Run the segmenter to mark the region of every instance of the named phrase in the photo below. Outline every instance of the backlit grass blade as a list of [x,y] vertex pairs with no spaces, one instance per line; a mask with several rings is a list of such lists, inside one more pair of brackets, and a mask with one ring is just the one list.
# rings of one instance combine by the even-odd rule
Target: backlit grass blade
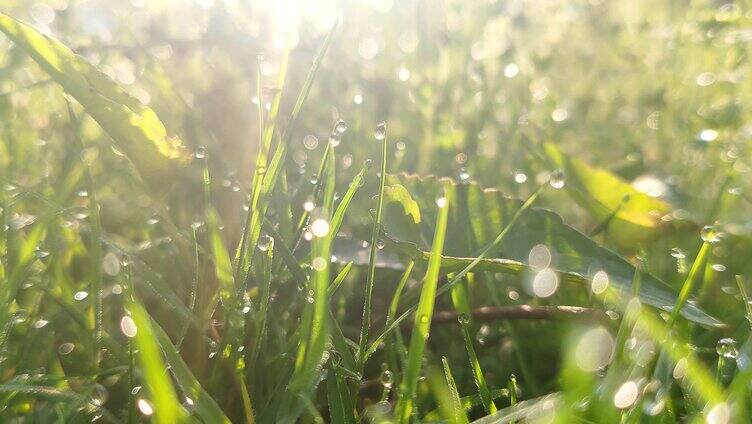
[[0,13],[0,30],[20,47],[47,73],[80,103],[85,109],[113,139],[118,149],[126,154],[144,180],[157,192],[163,192],[169,186],[165,183],[175,178],[176,171],[190,162],[191,157],[178,139],[167,135],[165,128],[154,111],[127,93],[107,76],[54,38],[40,34],[37,30],[16,20],[4,13]]
[[129,329],[124,331],[135,332],[135,344],[138,349],[139,364],[142,371],[142,378],[147,388],[150,399],[153,404],[153,414],[154,422],[161,424],[172,424],[186,421],[186,415],[177,397],[166,367],[153,329],[148,314],[141,305],[134,301],[128,303],[128,308],[131,314],[132,320],[135,325],[135,329]]
[[331,268],[331,252],[334,235],[331,231],[330,223],[334,198],[335,176],[335,159],[333,153],[328,160],[322,178],[325,178],[323,203],[312,226],[320,226],[319,230],[314,232],[314,237],[311,243],[311,259],[313,271],[306,299],[304,318],[301,322],[301,336],[298,348],[292,380],[289,389],[290,393],[286,402],[282,403],[279,409],[282,414],[278,419],[282,422],[290,422],[296,420],[303,407],[320,380],[319,376],[325,361],[326,343],[329,337],[329,330],[328,326],[330,318],[328,299],[328,290]]
[[178,385],[183,393],[193,401],[193,412],[201,418],[205,423],[230,423],[230,421],[212,397],[206,392],[183,359],[178,351],[172,343],[169,337],[159,325],[154,320],[150,320],[153,334],[158,342],[165,359]]
[[337,275],[332,283],[328,289],[328,295],[331,300],[335,292],[346,278],[353,266],[353,262],[348,262]]
[[[506,235],[519,219],[535,202],[547,185],[543,183],[538,190],[525,201],[494,240],[483,248],[479,255],[471,261],[450,281],[445,285],[437,289],[436,296],[443,294],[460,281],[467,273],[471,271],[484,259],[500,246]],[[387,334],[399,325],[399,323],[417,310],[418,304],[407,310],[393,321],[370,345],[365,355],[370,356],[379,346]]]
[[692,292],[694,287],[701,278],[709,255],[712,244],[708,241],[704,241],[683,284],[673,309],[669,321],[669,327],[673,326],[680,314],[683,306],[688,299]]
[[419,376],[427,341],[429,334],[435,299],[448,218],[449,206],[445,197],[437,199],[439,209],[436,227],[426,274],[423,280],[420,300],[416,312],[408,353],[408,363],[400,387],[399,398],[396,408],[396,418],[401,422],[405,423],[409,421],[413,411]]
[[[261,230],[261,226],[268,207],[268,199],[275,186],[283,165],[292,131],[296,124],[303,106],[308,96],[317,72],[330,43],[337,26],[335,23],[324,41],[322,46],[314,60],[311,68],[304,82],[290,116],[285,132],[279,138],[275,152],[267,168],[263,170],[263,175],[258,190],[254,190],[242,241],[246,247],[238,253],[239,259],[238,263],[242,272],[246,272],[246,267],[251,263]],[[270,131],[267,127],[266,131]]]
[[377,127],[376,131],[382,131],[381,139],[377,139],[381,144],[381,166],[377,204],[373,223],[369,256],[369,263],[366,280],[366,288],[361,330],[359,342],[359,350],[358,354],[359,362],[362,367],[367,357],[365,351],[368,341],[371,323],[372,296],[375,276],[377,248],[380,234],[383,211],[387,163],[387,139],[385,125],[383,122]]

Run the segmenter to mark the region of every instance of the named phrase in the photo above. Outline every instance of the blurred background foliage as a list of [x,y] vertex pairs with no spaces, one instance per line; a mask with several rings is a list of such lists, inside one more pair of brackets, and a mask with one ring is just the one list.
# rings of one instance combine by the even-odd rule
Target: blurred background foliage
[[[379,145],[373,142],[373,126],[386,119],[389,130],[389,171],[467,178],[522,199],[548,178],[551,167],[543,158],[542,143],[551,142],[570,155],[622,177],[640,191],[672,203],[675,216],[717,226],[730,240],[714,247],[700,303],[727,323],[744,319],[733,274],[748,272],[752,262],[747,236],[752,230],[752,184],[749,177],[752,130],[752,57],[752,5],[748,2],[693,1],[507,0],[460,1],[400,0],[283,1],[157,0],[0,0],[1,10],[64,42],[157,112],[171,134],[179,135],[191,150],[206,149],[214,182],[212,196],[222,219],[227,245],[236,244],[259,143],[256,104],[271,102],[284,46],[292,46],[286,86],[297,92],[327,31],[341,20],[299,123],[295,126],[286,169],[290,192],[303,207],[306,185],[316,171],[334,122],[341,118],[350,126],[338,148],[338,191],[343,192],[364,160],[378,157]],[[0,171],[9,194],[20,186],[38,188],[66,206],[64,222],[37,252],[62,251],[74,265],[39,277],[69,280],[61,296],[69,300],[87,277],[84,212],[89,192],[80,177],[86,168],[93,173],[106,241],[104,258],[111,261],[105,277],[108,287],[117,284],[119,245],[138,251],[155,274],[147,278],[160,281],[183,298],[193,272],[180,266],[187,252],[171,240],[168,225],[184,229],[203,218],[200,164],[165,180],[164,198],[157,202],[137,179],[127,161],[90,118],[82,118],[80,131],[86,147],[75,149],[64,92],[7,38],[0,37]],[[563,342],[555,324],[507,323],[479,328],[480,358],[489,382],[504,382],[512,372],[523,373],[527,394],[543,395],[556,387],[555,371],[547,361],[559,359],[549,347]],[[598,240],[635,260],[638,253],[646,269],[679,289],[701,241],[697,231],[625,248],[600,235]],[[563,216],[567,223],[587,233],[599,224],[561,192],[548,192],[542,202]],[[358,194],[359,208],[346,231],[359,235],[369,224],[370,189]],[[32,196],[9,221],[20,229],[49,204]],[[398,277],[387,273],[375,296],[375,307],[383,311]],[[448,345],[447,357],[463,355],[463,346],[451,346],[451,334],[436,331],[431,343]],[[184,352],[198,376],[210,344]],[[504,303],[524,303],[526,295],[510,281]],[[512,346],[521,332],[552,336],[525,338],[514,363]],[[455,376],[463,388],[472,387],[470,371],[456,366]],[[695,341],[714,355],[716,335],[704,334]],[[587,292],[559,293],[572,303],[587,302]],[[151,310],[166,313],[157,294],[146,297]],[[256,92],[256,70],[264,78],[261,99]],[[163,319],[166,329],[173,333],[182,323]],[[54,344],[63,343],[66,325],[61,323]],[[285,96],[281,109],[290,111],[295,96]],[[339,305],[356,316],[360,305]],[[368,187],[376,184],[372,172]]]

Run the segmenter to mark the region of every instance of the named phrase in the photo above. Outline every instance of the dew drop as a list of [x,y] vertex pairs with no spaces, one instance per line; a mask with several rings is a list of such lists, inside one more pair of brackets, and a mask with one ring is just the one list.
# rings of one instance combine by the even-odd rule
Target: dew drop
[[386,369],[384,370],[383,370],[380,376],[380,381],[383,386],[389,390],[392,386],[394,382],[394,378],[393,374],[390,370]]
[[384,240],[380,239],[379,239],[376,244],[377,249],[381,250],[382,249],[385,247],[385,243]]
[[347,131],[348,127],[347,123],[344,120],[340,119],[335,124],[334,130],[337,134],[341,135],[345,133]]
[[560,189],[564,187],[565,183],[565,175],[563,171],[559,169],[552,172],[550,176],[549,182],[550,186],[556,189]]
[[103,272],[107,275],[111,276],[115,276],[119,274],[121,266],[120,264],[120,260],[113,252],[109,252],[103,256],[102,262]]
[[273,238],[267,234],[261,234],[259,237],[257,244],[258,249],[262,251],[267,251],[272,244],[273,242]]
[[704,226],[701,232],[701,239],[706,242],[711,243],[717,243],[720,239],[719,235],[712,226]]
[[727,359],[735,359],[738,355],[738,349],[736,340],[732,338],[723,338],[718,341],[716,348],[716,351],[718,355]]
[[460,313],[458,316],[458,322],[463,325],[465,325],[469,324],[470,320],[470,318],[468,314],[464,313]]
[[382,120],[375,128],[373,133],[376,140],[378,141],[382,141],[385,139],[386,135],[386,123]]
[[315,208],[315,204],[312,197],[310,197],[304,202],[303,207],[305,211],[310,212]]
[[460,169],[458,177],[460,183],[465,183],[469,182],[470,178],[470,175],[467,169],[467,168],[464,167]]
[[621,385],[617,391],[614,396],[614,405],[618,408],[625,409],[633,405],[636,401],[639,394],[639,389],[636,382],[632,381],[628,381]]
[[134,320],[130,316],[126,315],[121,318],[120,323],[120,330],[126,337],[131,338],[135,337],[137,333],[137,327]]
[[74,294],[74,300],[79,301],[81,301],[87,298],[88,296],[88,292],[84,291],[79,291]]
[[109,395],[107,389],[103,386],[99,384],[94,384],[90,394],[91,398],[91,402],[94,406],[99,407],[103,406],[107,399]]
[[608,274],[602,270],[595,273],[593,277],[591,285],[591,289],[594,294],[601,294],[606,291],[609,285],[609,279]]
[[527,175],[524,173],[519,171],[514,174],[514,179],[516,183],[521,184],[525,183],[527,180]]
[[195,150],[194,155],[194,157],[197,159],[205,159],[206,157],[206,149],[204,146],[200,146]]
[[326,260],[321,257],[317,257],[313,259],[311,264],[313,269],[317,271],[321,271],[325,269],[326,267]]
[[150,416],[154,413],[154,409],[151,403],[143,398],[142,398],[137,401],[137,406],[139,410],[143,415]]
[[74,350],[75,346],[73,343],[67,342],[62,344],[58,347],[58,353],[62,355],[67,355],[71,353]]
[[673,248],[672,248],[670,252],[671,256],[677,259],[682,259],[686,258],[686,253],[679,248],[675,247]]
[[322,237],[326,236],[329,232],[330,228],[330,224],[327,220],[322,218],[317,218],[319,219],[315,219],[311,225],[310,231],[311,231],[313,236],[318,237]]
[[707,413],[706,420],[706,424],[727,424],[731,422],[731,412],[730,408],[728,404],[724,402],[717,404]]

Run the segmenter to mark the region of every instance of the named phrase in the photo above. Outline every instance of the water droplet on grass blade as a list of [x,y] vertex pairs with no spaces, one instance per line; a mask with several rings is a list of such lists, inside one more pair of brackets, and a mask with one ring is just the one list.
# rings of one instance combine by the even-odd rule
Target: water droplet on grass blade
[[88,292],[84,291],[79,291],[74,294],[74,300],[79,301],[81,301],[87,298],[88,296]]
[[711,243],[717,243],[720,239],[719,235],[712,226],[705,226],[701,231],[701,239],[706,242]]
[[560,189],[564,187],[565,183],[565,173],[559,169],[552,172],[550,176],[549,182],[550,186],[556,189]]
[[259,237],[257,244],[258,249],[262,251],[267,251],[272,243],[273,243],[273,238],[267,234],[261,234]]
[[381,121],[375,128],[374,131],[374,136],[377,141],[382,141],[385,139],[386,135],[386,125],[385,121]]
[[321,257],[317,257],[313,259],[311,264],[313,269],[317,271],[320,271],[325,269],[326,265],[326,260]]
[[195,150],[194,155],[194,157],[197,159],[205,159],[206,157],[206,149],[204,146],[200,146]]
[[388,389],[391,388],[394,382],[394,378],[393,374],[390,370],[386,369],[384,370],[383,370],[380,376],[380,381],[383,386]]
[[346,132],[348,128],[347,124],[344,120],[340,119],[335,124],[334,130],[337,134],[341,135],[345,133]]
[[134,320],[130,316],[126,315],[121,318],[120,323],[120,330],[126,337],[131,338],[135,337],[137,333],[137,327]]
[[67,355],[71,353],[75,348],[75,344],[68,342],[61,344],[58,348],[58,353],[62,355]]
[[609,278],[606,272],[601,270],[595,273],[593,277],[591,285],[591,289],[594,294],[601,294],[606,291],[609,285]]
[[311,225],[311,231],[313,236],[318,237],[322,237],[326,236],[329,232],[330,226],[329,222],[325,219],[321,218],[316,218]]
[[636,401],[639,394],[639,389],[637,383],[633,381],[628,381],[621,385],[615,394],[613,400],[616,407],[621,409],[625,409],[633,405]]
[[465,325],[469,324],[470,320],[469,314],[461,313],[458,315],[458,322],[463,325]]
[[118,257],[112,252],[108,252],[103,258],[102,262],[103,272],[107,275],[111,276],[115,276],[119,274],[121,266],[120,265],[120,261]]
[[458,177],[460,183],[468,183],[470,179],[470,175],[467,169],[467,168],[464,167],[460,169]]
[[137,406],[139,410],[143,415],[150,416],[154,413],[154,409],[151,403],[148,401],[142,398],[137,401]]
[[718,341],[716,349],[717,354],[722,357],[729,359],[735,359],[738,355],[738,349],[736,340],[732,338],[723,338]]
[[677,259],[683,259],[687,256],[686,255],[680,248],[674,247],[676,248],[672,248],[670,252],[671,256]]

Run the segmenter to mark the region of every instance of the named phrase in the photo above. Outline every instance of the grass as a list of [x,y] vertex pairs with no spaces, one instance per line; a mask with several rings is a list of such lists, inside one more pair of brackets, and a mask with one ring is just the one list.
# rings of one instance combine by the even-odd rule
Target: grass
[[18,0],[0,14],[0,422],[479,423],[725,423],[749,422],[752,248],[750,163],[749,3],[575,1],[481,2],[334,2],[321,1],[314,12],[301,3],[280,8],[260,2],[71,2]]

